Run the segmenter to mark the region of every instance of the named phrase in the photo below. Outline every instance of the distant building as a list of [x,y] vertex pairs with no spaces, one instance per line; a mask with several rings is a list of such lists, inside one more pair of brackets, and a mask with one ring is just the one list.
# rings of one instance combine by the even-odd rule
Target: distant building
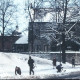
[[[56,51],[60,49],[61,48],[57,47],[57,42],[55,40],[56,37],[57,39],[60,38],[61,39],[60,35],[59,34],[55,34],[56,31],[53,30],[58,30],[60,32],[64,31],[64,25],[61,24],[63,23],[58,23],[58,26],[56,23],[52,22],[30,22],[29,25],[29,32],[28,39],[29,37],[28,42],[29,42],[28,49],[30,51]],[[74,27],[70,30],[71,32],[70,36],[72,40],[73,38],[75,42],[77,40],[77,42],[80,42],[80,40],[77,39],[76,38],[75,40],[73,35],[75,35],[79,36],[80,35],[79,31],[80,32],[79,28],[80,24],[80,22],[76,23],[77,22],[68,22],[65,24],[67,32],[71,27],[72,26],[74,25]],[[67,48],[74,47],[75,45],[74,43],[73,46],[72,45],[68,45],[66,46]],[[79,48],[75,50],[79,50],[80,47],[77,47]],[[77,23],[76,24],[76,25],[73,24]],[[68,38],[68,36],[65,37]],[[74,48],[70,48],[72,49]]]
[[50,51],[51,43],[53,39],[52,35],[53,36],[55,36],[54,31],[53,29],[52,31],[52,27],[54,27],[55,30],[57,27],[55,23],[49,22],[30,22],[29,25],[29,37],[28,35],[29,39],[28,38],[29,45],[29,51]]
[[26,35],[25,36],[21,36],[14,44],[13,48],[13,52],[27,52],[28,50],[28,39]]

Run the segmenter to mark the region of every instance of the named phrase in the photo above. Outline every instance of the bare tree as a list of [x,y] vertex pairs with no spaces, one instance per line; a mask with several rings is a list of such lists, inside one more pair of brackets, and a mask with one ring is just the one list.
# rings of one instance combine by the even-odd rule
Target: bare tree
[[4,52],[4,37],[6,30],[8,30],[9,27],[11,27],[13,20],[12,19],[13,15],[16,10],[16,8],[13,4],[13,1],[9,0],[1,0],[0,3],[0,28],[1,32],[0,30],[2,37],[2,48]]
[[[62,48],[63,60],[64,64],[66,61],[65,46],[64,48],[65,44],[65,39],[69,39],[76,38],[80,39],[79,37],[79,34],[77,32],[78,32],[79,26],[77,26],[75,25],[78,23],[80,16],[80,8],[79,4],[77,0],[72,0],[74,1],[70,0],[50,0],[52,1],[48,0],[49,4],[50,2],[50,7],[43,7],[43,5],[42,5],[44,0],[36,0],[36,2],[32,3],[35,5],[31,5],[31,9],[35,10],[34,11],[34,22],[37,18],[37,21],[41,21],[39,20],[41,19],[43,23],[43,19],[49,12],[52,16],[50,17],[50,21],[58,23],[55,25],[59,27],[57,28],[61,28],[57,30],[50,26],[49,28],[53,30],[51,31],[55,31],[54,32],[53,34],[49,33],[51,34],[46,33],[48,34],[45,33],[40,36],[43,36],[47,38],[50,37],[56,41],[57,41],[58,45],[60,43],[62,43],[63,47],[62,46],[63,50]],[[76,31],[71,30],[76,26],[76,28],[77,27]],[[54,35],[54,34],[57,35],[57,34],[61,37],[57,37],[57,39]],[[31,13],[29,11],[30,16],[31,21],[32,20]],[[74,24],[71,25],[70,22],[73,22],[74,20]],[[72,34],[76,34],[76,32],[78,35],[74,35]],[[67,23],[69,24],[66,24]],[[54,24],[53,25],[54,27]]]

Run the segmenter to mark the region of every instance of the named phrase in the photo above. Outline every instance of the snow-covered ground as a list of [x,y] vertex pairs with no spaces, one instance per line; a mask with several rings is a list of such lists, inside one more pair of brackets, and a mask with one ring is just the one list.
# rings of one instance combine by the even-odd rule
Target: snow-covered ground
[[[76,66],[75,68],[72,68],[72,65],[66,62],[66,64],[62,64],[62,65],[64,68],[62,72],[61,73],[57,73],[57,71],[55,67],[54,66],[54,70],[53,68],[52,61],[50,60],[45,59],[34,56],[31,57],[34,59],[35,63],[35,69],[34,67],[35,74],[33,75],[29,75],[29,67],[27,63],[28,59],[29,59],[29,55],[27,54],[12,53],[6,53],[0,52],[0,79],[33,79],[38,78],[39,79],[43,79],[49,76],[49,77],[52,76],[58,76],[70,74],[72,72],[80,71],[80,66]],[[20,67],[22,72],[22,74],[20,75],[15,75],[15,68],[16,66]],[[57,62],[57,65],[61,63],[59,62]]]

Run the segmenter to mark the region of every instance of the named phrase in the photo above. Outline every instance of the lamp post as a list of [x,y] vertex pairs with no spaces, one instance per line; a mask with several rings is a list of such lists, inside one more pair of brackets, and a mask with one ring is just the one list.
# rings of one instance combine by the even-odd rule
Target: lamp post
[[33,34],[33,28],[34,22],[32,22],[32,44],[31,42],[32,46],[31,44],[32,48],[32,51],[30,52],[33,52],[33,44],[34,34],[33,36],[34,32]]
[[4,53],[4,28],[5,30],[4,23],[4,17],[5,15],[3,10],[3,19],[2,23],[3,27],[2,38],[2,50]]
[[60,65],[62,60],[61,59],[62,59],[61,50],[61,42],[60,44]]
[[66,62],[66,58],[65,47],[65,33],[63,31],[62,36],[62,47],[61,45],[62,49],[62,62],[65,63]]

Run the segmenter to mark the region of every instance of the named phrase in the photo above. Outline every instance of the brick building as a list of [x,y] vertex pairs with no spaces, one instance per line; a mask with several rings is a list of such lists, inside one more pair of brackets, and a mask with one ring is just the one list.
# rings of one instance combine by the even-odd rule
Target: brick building
[[4,36],[4,39],[2,39],[2,36],[0,36],[0,51],[2,51],[3,49],[2,44],[2,40],[5,40],[3,41],[4,43],[3,42],[4,46],[4,51],[8,51],[6,52],[11,51],[13,50],[13,45],[15,42],[15,41],[19,39],[19,36]]
[[[29,25],[29,40],[28,38],[29,46],[29,51],[50,51],[51,43],[53,39],[52,38],[53,34],[55,37],[54,31],[52,29],[53,26],[55,30],[57,28],[55,23],[49,22],[30,22]],[[51,37],[51,35],[52,35],[52,36]]]
[[[28,41],[29,43],[28,47],[29,51],[52,51],[59,50],[59,46],[58,48],[56,44],[57,44],[57,43],[54,38],[58,38],[56,39],[60,38],[61,40],[61,36],[58,34],[59,35],[55,34],[55,31],[53,30],[56,30],[60,32],[64,31],[64,25],[61,24],[62,23],[58,23],[58,26],[56,23],[50,22],[30,22],[29,25],[29,32],[28,39],[29,37]],[[70,31],[68,35],[69,35],[72,40],[73,38],[73,40],[78,42],[79,43],[80,43],[80,39],[78,38],[77,40],[75,37],[80,35],[80,31],[79,26],[80,28],[80,22],[75,23],[77,22],[67,22],[65,25],[67,27],[65,27],[67,31],[74,25],[74,26]],[[72,43],[72,44],[67,45],[66,47],[73,47],[76,45]],[[66,41],[68,38],[68,36],[65,37],[67,38]],[[79,46],[78,49],[76,50],[79,50]]]

